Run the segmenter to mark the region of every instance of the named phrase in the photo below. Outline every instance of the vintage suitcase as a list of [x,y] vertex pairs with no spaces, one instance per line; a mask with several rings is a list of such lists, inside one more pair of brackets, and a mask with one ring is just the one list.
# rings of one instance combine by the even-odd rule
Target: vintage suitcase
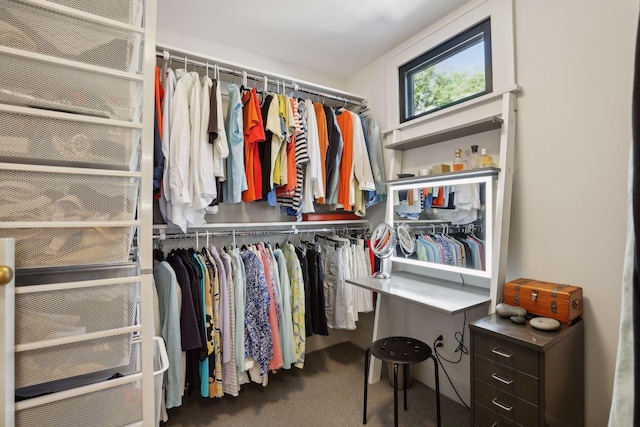
[[532,279],[521,278],[505,283],[504,289],[504,302],[510,305],[522,307],[526,309],[529,314],[553,318],[567,325],[571,324],[582,316],[582,288],[575,286],[540,281]]

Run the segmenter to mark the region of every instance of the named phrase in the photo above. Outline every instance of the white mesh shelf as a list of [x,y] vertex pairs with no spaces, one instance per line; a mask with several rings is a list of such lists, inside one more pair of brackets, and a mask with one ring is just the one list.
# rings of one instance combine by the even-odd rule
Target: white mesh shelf
[[0,6],[0,25],[6,32],[10,31],[13,36],[0,38],[0,44],[9,47],[39,53],[45,55],[132,73],[140,73],[140,55],[141,35],[135,32],[95,23],[54,11],[13,0],[4,0]]
[[49,0],[49,2],[54,3],[84,12],[121,22],[127,24],[137,26],[141,25],[143,10],[143,0],[111,0],[107,1],[85,0]]
[[140,177],[99,175],[79,173],[84,170],[78,169],[78,173],[69,173],[69,168],[48,168],[49,172],[34,170],[21,170],[21,165],[0,164],[0,222],[53,221],[131,221],[135,218]]
[[[15,357],[15,388],[20,388],[104,370],[129,364],[133,333],[129,332],[116,335],[101,336],[97,338],[54,345],[47,345],[51,342],[46,341],[23,345],[31,348],[21,351],[17,346]],[[77,339],[85,338],[81,336]]]
[[0,46],[0,102],[8,104],[108,118],[140,123],[142,99],[142,82],[133,75],[103,72],[87,67],[76,66],[61,60],[57,61],[32,52],[26,52],[6,47]]
[[[127,426],[142,421],[142,385],[139,343],[133,343],[129,365],[117,369],[113,369],[80,378],[72,378],[55,383],[44,384],[24,390],[31,395],[43,394],[54,391],[54,393],[34,398],[16,403],[16,426],[36,426],[41,425],[64,426]],[[155,425],[159,425],[162,393],[163,374],[168,368],[168,360],[162,339],[156,336],[153,340],[154,397],[155,405]],[[125,377],[107,380],[116,372]]]
[[132,277],[93,281],[16,287],[15,298],[16,316],[15,339],[16,345],[58,338],[69,337],[127,327],[135,324],[135,313],[137,300],[139,293],[139,277]]
[[106,123],[93,123],[79,120],[77,115],[54,113],[42,110],[2,105],[0,103],[0,161],[19,163],[27,163],[56,166],[66,166],[134,171],[138,170],[141,129]]
[[86,227],[16,228],[0,228],[0,238],[14,237],[16,241],[16,268],[20,269],[100,264],[121,263],[129,261],[129,256],[132,238],[135,228],[131,226],[118,226],[116,222],[111,226],[92,226],[88,222]]

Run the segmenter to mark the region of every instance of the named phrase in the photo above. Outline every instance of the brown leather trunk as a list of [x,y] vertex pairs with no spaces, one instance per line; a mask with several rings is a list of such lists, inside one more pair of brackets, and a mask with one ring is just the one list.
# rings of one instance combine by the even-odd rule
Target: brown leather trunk
[[582,287],[540,281],[532,279],[521,278],[505,283],[504,289],[504,302],[510,305],[522,307],[526,309],[529,314],[553,318],[568,326],[582,316]]

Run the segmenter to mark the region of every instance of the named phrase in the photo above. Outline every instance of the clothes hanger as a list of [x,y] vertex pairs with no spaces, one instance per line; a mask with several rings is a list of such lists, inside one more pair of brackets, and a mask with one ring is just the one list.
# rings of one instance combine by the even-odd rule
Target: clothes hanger
[[247,89],[248,91],[247,84],[247,73],[246,71],[242,71],[241,89]]

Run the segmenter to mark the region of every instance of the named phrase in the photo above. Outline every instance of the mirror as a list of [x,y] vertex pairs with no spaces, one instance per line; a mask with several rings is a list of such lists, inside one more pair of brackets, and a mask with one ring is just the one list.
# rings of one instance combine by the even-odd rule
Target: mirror
[[494,185],[497,172],[487,171],[471,177],[467,174],[421,177],[394,180],[389,182],[390,196],[387,211],[387,222],[396,230],[398,243],[397,255],[392,258],[393,263],[404,264],[489,278],[491,274]]
[[413,231],[409,225],[405,223],[402,223],[398,225],[396,233],[399,247],[401,252],[404,254],[405,258],[407,258],[412,255],[415,251],[416,247],[416,238]]
[[[376,227],[371,236],[371,251],[377,256],[382,259],[389,258],[394,252],[397,240],[396,239],[396,234],[393,228],[388,223],[382,223]],[[374,273],[373,278],[387,279],[392,276],[384,270],[381,262],[380,270]]]

